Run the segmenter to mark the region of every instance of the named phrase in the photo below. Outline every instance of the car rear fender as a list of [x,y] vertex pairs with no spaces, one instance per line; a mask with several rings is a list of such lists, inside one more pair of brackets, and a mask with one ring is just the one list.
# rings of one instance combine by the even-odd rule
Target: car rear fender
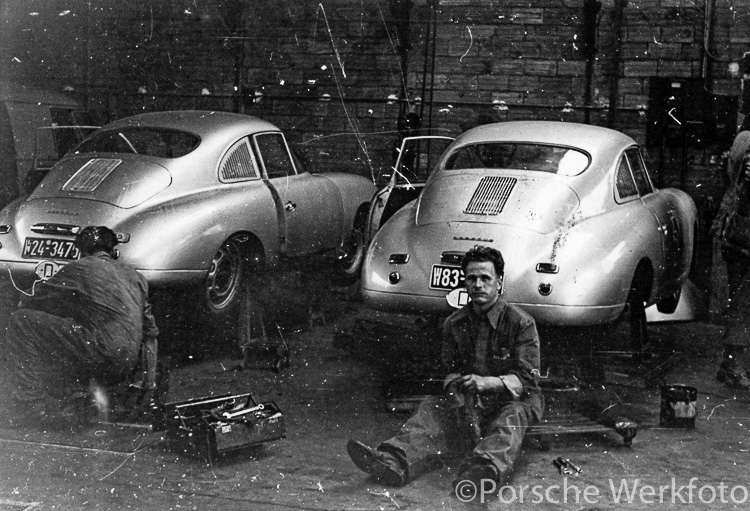
[[[544,260],[530,262],[527,268],[528,273],[524,278],[535,284],[537,282],[551,285],[552,292],[547,297],[551,303],[565,303],[579,305],[625,305],[638,264],[646,263],[653,266],[653,262],[661,260],[661,249],[656,222],[652,215],[635,202],[625,211],[611,211],[581,220],[574,220],[561,226],[547,238],[548,251],[544,253]],[[551,274],[540,273],[535,266],[539,263],[549,263],[557,265],[557,273]],[[538,292],[536,285],[532,285],[532,292]]]
[[[668,188],[659,191],[658,194],[663,194],[675,210],[676,216],[680,223],[681,245],[683,249],[681,255],[679,273],[676,279],[683,283],[688,277],[695,259],[695,252],[696,242],[698,235],[697,225],[698,221],[698,214],[697,207],[693,199],[686,193],[681,190],[673,188]],[[675,289],[667,289],[665,293],[670,294],[675,293]]]
[[[257,238],[264,251],[264,258],[270,262],[278,257],[279,237],[275,206],[268,191],[263,187],[251,192],[233,193],[225,187],[218,191],[215,201],[208,199],[198,208],[191,196],[184,196],[171,201],[142,209],[136,214],[125,219],[113,228],[129,235],[129,241],[120,247],[121,259],[141,270],[171,270],[186,271],[207,269],[216,251],[224,241],[236,233],[245,233]],[[206,199],[205,190],[201,195]]]

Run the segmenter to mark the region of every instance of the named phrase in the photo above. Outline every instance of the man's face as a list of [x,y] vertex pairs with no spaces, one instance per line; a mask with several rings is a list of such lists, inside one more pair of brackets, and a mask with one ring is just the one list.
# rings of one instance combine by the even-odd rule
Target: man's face
[[502,283],[502,276],[498,277],[492,262],[471,262],[467,265],[465,279],[466,289],[473,303],[481,309],[485,310],[492,306],[498,298]]

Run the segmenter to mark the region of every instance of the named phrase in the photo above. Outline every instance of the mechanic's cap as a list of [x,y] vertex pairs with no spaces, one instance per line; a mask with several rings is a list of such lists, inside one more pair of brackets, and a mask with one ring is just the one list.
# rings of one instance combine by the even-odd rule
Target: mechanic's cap
[[86,226],[76,237],[75,244],[80,251],[85,254],[91,254],[97,251],[101,251],[112,252],[118,243],[116,234],[110,229],[105,226]]

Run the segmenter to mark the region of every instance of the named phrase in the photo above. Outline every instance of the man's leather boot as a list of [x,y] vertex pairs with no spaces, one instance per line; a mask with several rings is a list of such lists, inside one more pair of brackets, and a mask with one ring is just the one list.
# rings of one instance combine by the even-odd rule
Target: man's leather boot
[[388,486],[399,487],[405,485],[407,481],[407,473],[401,462],[392,454],[372,448],[358,441],[353,440],[349,440],[347,444],[347,451],[351,459],[359,469],[371,475],[378,481]]

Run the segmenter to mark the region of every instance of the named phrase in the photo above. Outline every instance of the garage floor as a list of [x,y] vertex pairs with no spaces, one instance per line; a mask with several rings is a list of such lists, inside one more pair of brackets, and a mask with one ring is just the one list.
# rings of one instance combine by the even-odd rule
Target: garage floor
[[[139,428],[98,425],[76,432],[0,430],[0,510],[170,509],[431,510],[464,510],[483,499],[488,510],[504,507],[497,495],[478,495],[467,505],[450,492],[456,466],[447,466],[401,488],[384,488],[357,470],[346,455],[345,444],[350,437],[375,444],[393,434],[407,416],[408,400],[430,386],[419,387],[419,380],[430,372],[419,361],[430,356],[428,329],[413,317],[379,314],[363,309],[354,291],[322,286],[324,320],[309,321],[305,289],[297,288],[287,306],[305,312],[270,315],[271,330],[280,331],[291,350],[291,365],[279,373],[267,370],[262,359],[254,368],[235,370],[241,361],[235,349],[200,350],[194,338],[188,348],[173,346],[169,399],[176,401],[219,394],[252,392],[258,401],[275,401],[286,418],[287,437],[258,447],[230,452],[211,459],[188,457],[171,449],[162,434]],[[719,356],[721,329],[705,321],[651,324],[652,354],[637,362],[626,352],[629,333],[625,325],[603,332],[544,332],[543,352],[549,413],[567,412],[596,417],[603,412],[637,421],[640,427],[630,448],[616,432],[552,436],[547,450],[528,438],[509,488],[501,496],[514,509],[562,510],[641,509],[748,509],[750,483],[747,473],[750,444],[750,391],[731,391],[713,380]],[[696,429],[660,428],[660,386],[663,382],[689,385],[698,388]],[[391,326],[393,335],[347,337],[356,319]],[[562,456],[581,469],[580,474],[562,475],[552,462]]]

